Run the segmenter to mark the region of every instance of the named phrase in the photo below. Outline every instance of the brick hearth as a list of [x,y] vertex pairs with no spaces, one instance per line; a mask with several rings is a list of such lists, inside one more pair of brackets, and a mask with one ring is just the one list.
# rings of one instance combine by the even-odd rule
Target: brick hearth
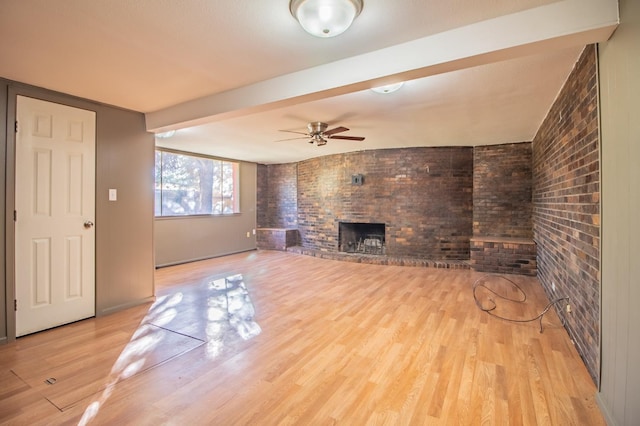
[[311,256],[326,259],[378,265],[412,266],[415,267],[429,267],[449,269],[470,269],[469,261],[465,260],[455,260],[451,259],[437,260],[422,259],[413,257],[401,257],[382,255],[376,255],[356,253],[334,252],[329,252],[313,249],[309,249],[299,246],[286,248],[288,252]]

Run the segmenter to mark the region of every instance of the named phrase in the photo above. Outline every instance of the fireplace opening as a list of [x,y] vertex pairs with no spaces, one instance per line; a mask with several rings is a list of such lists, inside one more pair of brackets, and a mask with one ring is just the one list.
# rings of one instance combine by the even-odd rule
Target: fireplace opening
[[382,255],[386,253],[385,242],[385,223],[359,223],[339,222],[339,250],[343,252],[352,253],[358,253]]

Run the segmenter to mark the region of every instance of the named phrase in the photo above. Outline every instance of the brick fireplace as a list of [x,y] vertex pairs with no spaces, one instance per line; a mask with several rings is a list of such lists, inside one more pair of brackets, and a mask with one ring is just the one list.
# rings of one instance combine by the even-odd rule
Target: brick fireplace
[[[340,222],[384,224],[384,254],[389,257],[440,260],[450,259],[459,260],[469,259],[473,209],[473,147],[451,147],[423,148],[384,149],[323,156],[292,164],[260,166],[258,170],[258,227],[295,227],[299,230],[300,246],[305,249],[328,253],[340,253],[343,249],[340,234]],[[362,184],[353,184],[352,175],[363,175]],[[297,217],[297,224],[282,220]]]
[[385,223],[363,223],[339,222],[339,251],[349,253],[359,253],[380,255],[385,254]]
[[[479,259],[478,239],[505,238],[531,239],[531,143],[522,143],[478,148],[466,147],[412,148],[364,151],[319,157],[293,164],[259,166],[258,171],[258,228],[277,228],[282,232],[297,229],[297,245],[304,250],[330,254],[357,253],[361,239],[361,254],[367,238],[366,252],[382,253],[389,258],[443,260],[474,260],[473,265],[479,266],[485,259]],[[382,224],[382,230],[364,230],[364,236],[354,237],[344,224]],[[535,273],[535,261],[528,256],[527,272]],[[509,265],[523,265],[519,251]],[[353,184],[353,175],[364,176],[361,184]],[[521,268],[512,267],[513,272],[522,273]],[[278,245],[287,250],[288,243]],[[270,247],[261,243],[260,248]]]

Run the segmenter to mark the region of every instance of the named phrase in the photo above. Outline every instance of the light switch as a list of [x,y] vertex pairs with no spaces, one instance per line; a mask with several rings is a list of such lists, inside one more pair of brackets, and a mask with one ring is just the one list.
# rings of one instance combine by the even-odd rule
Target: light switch
[[109,201],[116,201],[117,199],[117,189],[109,189]]

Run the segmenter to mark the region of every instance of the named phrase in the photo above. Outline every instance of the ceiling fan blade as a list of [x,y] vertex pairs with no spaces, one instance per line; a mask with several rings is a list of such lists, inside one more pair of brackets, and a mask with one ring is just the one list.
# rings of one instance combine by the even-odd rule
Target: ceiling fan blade
[[307,136],[302,136],[300,137],[288,138],[277,140],[273,141],[275,142],[278,142],[294,140],[306,139],[310,138]]
[[336,133],[339,133],[344,132],[349,130],[348,128],[340,126],[333,129],[328,130],[324,132],[323,131],[323,135],[328,136],[330,136]]
[[304,132],[288,130],[278,130],[281,132],[295,133],[298,134],[309,136],[309,134],[308,132]]
[[338,135],[336,136],[328,136],[328,138],[333,139],[349,140],[358,141],[362,141],[366,139],[364,137],[348,136],[342,136]]

